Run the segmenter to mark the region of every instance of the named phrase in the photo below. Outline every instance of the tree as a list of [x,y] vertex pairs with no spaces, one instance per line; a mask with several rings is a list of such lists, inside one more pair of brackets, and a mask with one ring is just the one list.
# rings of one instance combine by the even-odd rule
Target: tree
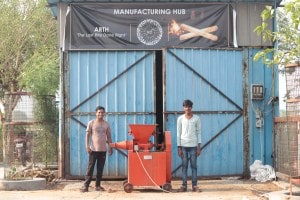
[[0,97],[3,103],[7,105],[3,98],[5,92],[15,92],[29,90],[37,94],[55,94],[58,89],[59,79],[59,59],[57,47],[56,32],[56,21],[51,19],[51,15],[50,10],[46,8],[46,0],[42,0],[38,1],[34,0],[0,0],[0,80]]
[[[261,14],[262,19],[263,23],[254,30],[258,35],[262,34],[264,41],[269,40],[277,43],[277,47],[273,48],[267,48],[257,53],[254,57],[255,62],[261,58],[263,62],[269,66],[278,65],[284,65],[295,62],[299,62],[300,56],[300,19],[299,15],[300,11],[300,0],[292,0],[284,5],[284,7],[280,7],[275,10],[269,6],[266,7]],[[272,32],[268,27],[267,19],[276,17],[278,23],[277,30]],[[273,58],[270,58],[269,54],[273,54]]]
[[[58,90],[59,80],[59,58],[57,44],[56,20],[51,20],[52,16],[49,8],[46,7],[47,0],[0,0],[0,88],[0,99],[5,108],[5,119],[3,112],[0,112],[2,121],[10,122],[12,118],[12,112],[17,104],[20,96],[11,94],[10,98],[4,98],[6,93],[22,92],[23,91],[31,92],[35,95],[55,95]],[[5,126],[3,126],[3,133],[5,133]],[[11,141],[7,137],[6,142]]]
[[10,92],[21,91],[25,88],[37,94],[45,93],[49,94],[50,93],[55,94],[58,88],[59,78],[59,60],[56,36],[56,21],[51,19],[52,17],[50,11],[46,6],[46,0],[42,0],[38,1],[34,0],[0,0],[0,23],[1,27],[0,32],[0,79],[2,96],[6,92]]

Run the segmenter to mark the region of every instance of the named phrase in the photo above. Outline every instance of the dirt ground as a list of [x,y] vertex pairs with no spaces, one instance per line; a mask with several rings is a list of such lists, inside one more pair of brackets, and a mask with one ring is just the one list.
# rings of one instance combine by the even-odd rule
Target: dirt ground
[[172,189],[170,192],[166,192],[160,189],[160,187],[148,187],[134,186],[132,193],[126,193],[123,188],[123,181],[103,181],[102,186],[107,190],[100,192],[95,191],[93,186],[94,182],[92,183],[88,193],[82,193],[78,190],[82,187],[82,181],[58,180],[47,185],[47,189],[43,190],[29,191],[0,191],[0,200],[50,200],[54,199],[59,200],[71,200],[82,199],[87,200],[91,199],[112,200],[127,200],[131,199],[152,200],[162,199],[167,200],[187,199],[192,200],[196,199],[233,200],[254,200],[258,199],[262,200],[269,199],[268,193],[282,190],[283,188],[273,182],[260,183],[254,180],[240,180],[232,178],[225,178],[227,179],[213,180],[200,180],[198,184],[202,192],[193,192],[189,187],[187,192],[177,192],[177,190],[181,184],[180,180],[172,181]]

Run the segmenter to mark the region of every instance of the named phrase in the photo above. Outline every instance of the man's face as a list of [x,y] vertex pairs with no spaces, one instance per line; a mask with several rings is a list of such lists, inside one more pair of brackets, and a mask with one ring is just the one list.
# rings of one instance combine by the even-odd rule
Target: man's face
[[99,119],[103,119],[104,115],[105,115],[105,111],[102,109],[98,110],[96,112],[96,117]]
[[186,105],[182,108],[184,108],[184,112],[187,114],[190,114],[192,111],[192,106]]

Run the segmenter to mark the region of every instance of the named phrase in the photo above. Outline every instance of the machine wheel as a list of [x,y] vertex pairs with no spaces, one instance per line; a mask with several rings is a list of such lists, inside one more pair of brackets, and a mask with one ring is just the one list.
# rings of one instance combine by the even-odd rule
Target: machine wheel
[[123,182],[123,187],[127,182],[128,184],[128,180],[126,178]]
[[133,190],[133,185],[129,183],[125,183],[124,186],[124,191],[127,193],[131,193]]
[[171,191],[172,187],[173,186],[169,183],[165,183],[162,187],[162,189],[167,191]]

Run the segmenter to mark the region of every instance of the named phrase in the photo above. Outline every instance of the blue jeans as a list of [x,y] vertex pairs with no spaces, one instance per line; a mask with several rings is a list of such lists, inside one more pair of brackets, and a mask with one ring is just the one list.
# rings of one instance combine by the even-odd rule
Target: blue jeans
[[182,160],[182,185],[183,187],[187,187],[187,176],[188,166],[188,162],[190,159],[190,163],[192,172],[192,187],[197,186],[197,151],[197,147],[182,147],[182,151],[183,155]]

